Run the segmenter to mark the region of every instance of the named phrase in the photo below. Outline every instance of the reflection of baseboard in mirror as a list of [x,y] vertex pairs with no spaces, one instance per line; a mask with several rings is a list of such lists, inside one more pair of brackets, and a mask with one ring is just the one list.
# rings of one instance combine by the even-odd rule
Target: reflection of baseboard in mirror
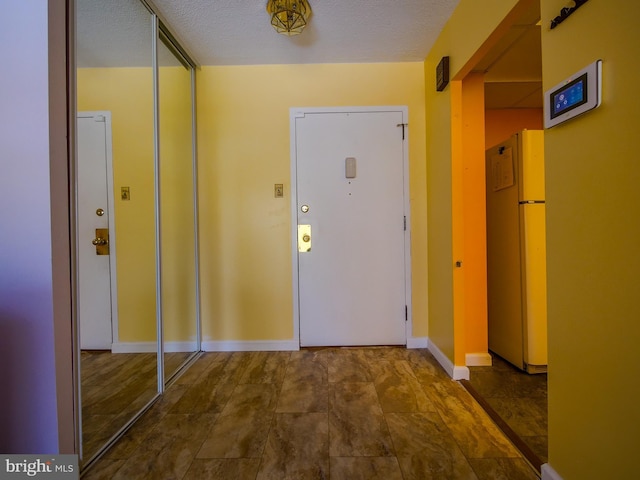
[[[157,351],[157,342],[115,342],[112,347],[112,353],[148,353]],[[164,342],[164,352],[167,353],[190,352],[195,352],[197,349],[197,343],[194,341],[187,341],[183,342]]]

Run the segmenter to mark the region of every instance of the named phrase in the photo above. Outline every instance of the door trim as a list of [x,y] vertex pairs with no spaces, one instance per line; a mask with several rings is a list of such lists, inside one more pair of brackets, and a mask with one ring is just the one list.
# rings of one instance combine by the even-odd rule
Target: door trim
[[[77,118],[92,118],[96,116],[105,116],[106,158],[107,204],[109,213],[108,221],[109,231],[109,259],[110,277],[111,319],[112,341],[111,348],[113,352],[113,345],[118,343],[118,312],[117,289],[116,258],[116,245],[115,210],[113,167],[112,128],[111,111],[82,111],[77,113]],[[75,240],[79,243],[79,238]],[[82,198],[77,200],[81,202]]]
[[303,118],[306,114],[339,113],[364,113],[387,112],[398,112],[402,113],[403,133],[399,131],[399,135],[404,135],[403,150],[403,207],[406,220],[406,228],[404,236],[405,303],[407,310],[407,318],[405,324],[405,344],[413,338],[412,315],[411,246],[411,227],[409,177],[409,166],[408,147],[409,143],[408,106],[372,106],[367,107],[290,107],[290,200],[291,230],[290,234],[292,261],[293,317],[293,330],[294,340],[300,348],[300,323],[299,290],[297,211],[297,180],[296,119]]

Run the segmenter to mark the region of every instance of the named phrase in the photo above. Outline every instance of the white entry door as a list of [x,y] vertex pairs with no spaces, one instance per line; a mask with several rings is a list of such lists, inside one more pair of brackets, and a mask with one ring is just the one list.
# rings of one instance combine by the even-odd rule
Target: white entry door
[[408,212],[405,141],[406,106],[394,110],[354,109],[347,111],[292,112],[293,131],[295,140],[296,215],[298,231],[297,266],[300,346],[359,345],[406,345],[406,328],[408,312],[407,290],[409,234],[406,230]]
[[[108,161],[111,152],[110,115],[106,112],[79,113],[77,120],[78,230],[78,279],[80,344],[82,349],[112,349],[111,256],[114,252],[114,236],[109,221],[111,213],[108,198],[108,176],[110,172]],[[106,239],[105,235],[97,233],[95,229],[102,229],[109,233],[108,246],[109,254],[97,254],[98,248],[93,242],[102,243],[100,238]]]

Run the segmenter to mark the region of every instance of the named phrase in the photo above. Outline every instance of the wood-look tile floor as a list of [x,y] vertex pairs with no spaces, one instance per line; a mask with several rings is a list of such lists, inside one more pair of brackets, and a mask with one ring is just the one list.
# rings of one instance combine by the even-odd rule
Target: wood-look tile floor
[[393,480],[426,479],[533,480],[538,477],[530,466],[462,386],[448,377],[428,351],[389,347],[304,349],[298,352],[258,352],[204,353],[190,368],[140,420],[86,474],[86,479],[272,479]]

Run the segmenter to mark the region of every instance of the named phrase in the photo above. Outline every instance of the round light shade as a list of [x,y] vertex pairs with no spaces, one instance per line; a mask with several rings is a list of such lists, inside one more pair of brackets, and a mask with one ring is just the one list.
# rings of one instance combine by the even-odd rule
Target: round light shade
[[307,0],[269,0],[266,9],[271,17],[271,24],[278,33],[284,34],[289,36],[300,34],[307,24],[311,12],[311,8]]

